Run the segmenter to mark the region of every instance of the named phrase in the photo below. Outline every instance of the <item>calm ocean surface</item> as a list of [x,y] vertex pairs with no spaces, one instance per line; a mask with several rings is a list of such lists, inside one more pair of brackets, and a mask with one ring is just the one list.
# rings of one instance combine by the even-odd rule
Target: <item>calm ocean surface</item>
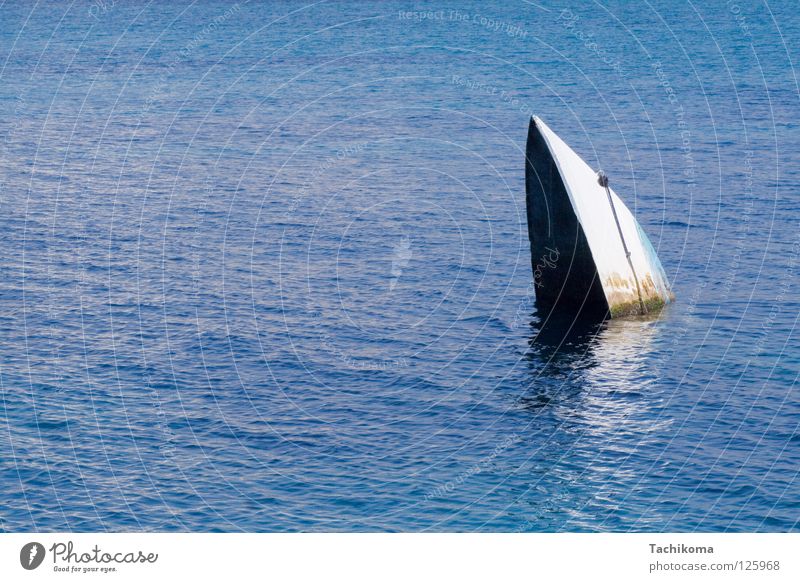
[[[4,2],[0,17],[0,530],[381,531],[783,531],[800,529],[800,298],[800,105],[797,74],[800,21],[794,1],[629,3],[431,3],[98,2]],[[612,321],[594,329],[541,328],[535,307],[524,201],[524,147],[530,114],[538,114],[596,168],[602,167],[654,242],[678,299],[657,318]]]

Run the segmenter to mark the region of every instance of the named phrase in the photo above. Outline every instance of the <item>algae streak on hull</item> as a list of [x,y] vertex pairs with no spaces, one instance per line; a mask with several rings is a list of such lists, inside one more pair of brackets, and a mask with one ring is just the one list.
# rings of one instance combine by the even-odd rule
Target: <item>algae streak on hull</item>
[[598,174],[541,120],[533,116],[529,127],[526,157],[526,197],[532,264],[536,265],[547,249],[559,249],[559,262],[553,268],[537,272],[536,286],[537,302],[546,310],[570,311],[605,317],[644,314],[658,310],[673,299],[664,270],[648,238],[630,211],[612,189],[607,190],[598,179]]

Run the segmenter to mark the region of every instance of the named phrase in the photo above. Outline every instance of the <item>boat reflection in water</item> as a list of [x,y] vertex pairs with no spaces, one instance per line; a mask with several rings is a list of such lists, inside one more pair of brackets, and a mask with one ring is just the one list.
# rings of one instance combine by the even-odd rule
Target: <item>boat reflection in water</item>
[[601,386],[612,387],[616,390],[627,388],[637,390],[645,372],[641,365],[648,357],[650,345],[657,331],[658,314],[598,322],[552,313],[545,319],[535,315],[532,324],[533,332],[529,340],[528,360],[536,374],[573,381],[580,380],[582,384],[595,381]]
[[558,504],[541,505],[537,497],[527,496],[523,504],[530,530],[547,530],[552,523],[565,530],[631,528],[640,529],[657,528],[663,520],[659,505],[652,503],[642,505],[641,488],[648,488],[649,475],[642,474],[642,466],[651,467],[656,474],[665,468],[657,459],[671,423],[661,415],[663,397],[658,388],[649,349],[658,329],[657,316],[611,319],[598,324],[550,315],[545,322],[534,316],[527,360],[531,381],[529,389],[519,400],[518,405],[531,414],[527,445],[533,454],[527,463],[534,489],[560,499]]

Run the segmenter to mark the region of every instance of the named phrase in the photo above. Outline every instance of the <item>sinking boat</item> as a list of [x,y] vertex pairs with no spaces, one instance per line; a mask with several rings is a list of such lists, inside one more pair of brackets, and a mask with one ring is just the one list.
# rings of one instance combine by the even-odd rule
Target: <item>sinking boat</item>
[[663,268],[652,245],[634,216],[609,185],[608,178],[602,171],[595,171],[539,118],[533,115],[529,127],[526,155],[526,204],[537,307],[540,313],[563,312],[602,318],[645,314],[655,312],[674,299]]

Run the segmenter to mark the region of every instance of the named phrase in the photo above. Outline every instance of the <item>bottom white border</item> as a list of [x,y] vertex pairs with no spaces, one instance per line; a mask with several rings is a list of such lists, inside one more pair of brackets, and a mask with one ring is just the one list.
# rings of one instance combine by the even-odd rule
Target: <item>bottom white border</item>
[[[352,581],[481,580],[678,580],[800,580],[799,558],[800,534],[172,534],[152,533],[120,534],[16,533],[0,535],[0,580],[188,580],[194,577],[204,580],[343,580]],[[29,550],[33,541],[45,548],[46,555],[36,569],[26,570],[21,562],[35,560],[40,550]],[[736,568],[720,568],[718,564],[737,564]]]

